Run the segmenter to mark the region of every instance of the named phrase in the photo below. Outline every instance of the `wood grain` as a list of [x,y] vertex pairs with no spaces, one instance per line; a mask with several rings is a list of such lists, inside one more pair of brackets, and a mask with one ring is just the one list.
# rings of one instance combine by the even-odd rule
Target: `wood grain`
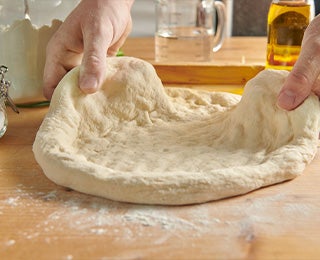
[[[179,207],[147,206],[119,203],[78,193],[58,186],[47,179],[33,157],[32,144],[37,131],[48,108],[21,109],[19,116],[9,110],[9,127],[4,137],[0,139],[0,259],[267,259],[320,259],[320,188],[320,151],[302,175],[291,181],[265,188],[245,195],[209,203]],[[254,39],[250,39],[250,46],[256,43]],[[234,40],[235,48],[240,45]]]
[[244,85],[247,81],[253,77],[259,72],[264,69],[265,61],[266,37],[236,37],[234,38],[227,38],[223,46],[219,52],[214,53],[213,59],[209,62],[194,62],[182,63],[178,61],[174,62],[155,62],[154,55],[154,47],[153,38],[131,38],[123,47],[124,54],[128,56],[134,56],[148,61],[152,63],[164,84],[191,84],[214,85]]

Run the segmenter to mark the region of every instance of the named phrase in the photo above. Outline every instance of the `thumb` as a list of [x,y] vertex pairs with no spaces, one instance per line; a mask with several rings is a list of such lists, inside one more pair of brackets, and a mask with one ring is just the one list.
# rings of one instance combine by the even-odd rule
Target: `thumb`
[[297,69],[293,70],[288,76],[279,94],[278,99],[278,106],[286,110],[292,110],[299,106],[309,95],[311,91],[312,87],[312,82],[311,84],[312,79],[304,73],[303,69],[297,66]]
[[317,79],[320,73],[320,46],[319,35],[320,31],[319,27],[320,21],[320,15],[318,15],[310,24],[306,30],[304,36],[302,43],[301,51],[298,59],[292,70],[286,80],[279,94],[278,99],[278,105],[282,108],[288,110],[294,109],[302,103],[310,94],[316,84]]
[[80,72],[79,84],[80,88],[83,92],[88,94],[96,92],[103,81],[105,75],[106,67],[106,51],[111,42],[112,36],[108,33],[102,32],[101,28],[94,30],[92,28],[83,32],[84,55],[83,56]]

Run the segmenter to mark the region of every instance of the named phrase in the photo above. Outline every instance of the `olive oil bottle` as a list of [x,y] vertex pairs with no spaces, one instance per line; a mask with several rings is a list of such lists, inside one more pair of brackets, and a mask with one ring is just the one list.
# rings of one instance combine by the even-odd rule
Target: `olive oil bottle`
[[312,17],[312,7],[309,2],[309,0],[273,0],[270,7],[268,15],[268,36],[267,51],[266,68],[280,69],[291,70],[293,66],[298,58],[300,52],[302,39],[305,31]]

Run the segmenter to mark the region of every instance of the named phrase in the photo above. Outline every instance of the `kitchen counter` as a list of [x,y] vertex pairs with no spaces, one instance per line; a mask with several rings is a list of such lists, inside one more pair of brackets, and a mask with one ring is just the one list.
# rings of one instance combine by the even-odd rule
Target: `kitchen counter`
[[[47,111],[47,107],[40,108],[23,108],[18,116],[8,109],[9,127],[4,137],[0,139],[0,259],[173,259],[319,259],[320,255],[320,152],[306,168],[302,175],[291,181],[268,187],[241,196],[203,204],[175,207],[138,205],[116,202],[79,193],[56,185],[47,179],[33,157],[32,146],[37,131]],[[184,64],[161,64],[153,62],[153,40],[148,39],[128,39],[123,49],[126,55],[143,58],[153,63],[160,77],[169,85],[182,85],[213,90],[223,88],[231,89],[235,86],[242,87],[247,80],[263,68],[264,62],[265,38],[231,38],[215,56],[215,60],[206,64],[192,64],[192,66],[201,67],[213,76],[219,68],[221,74],[237,69],[236,76],[224,74],[220,80],[215,79],[211,82],[209,78],[197,84],[189,81],[188,74],[183,81],[177,72],[178,82],[165,75],[166,70],[172,76],[176,70],[183,72]]]

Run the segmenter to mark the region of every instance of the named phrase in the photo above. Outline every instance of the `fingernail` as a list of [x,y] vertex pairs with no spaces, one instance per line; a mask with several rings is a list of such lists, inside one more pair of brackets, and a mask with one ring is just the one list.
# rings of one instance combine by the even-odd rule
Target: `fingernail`
[[278,98],[278,103],[277,103],[281,108],[288,109],[293,109],[291,108],[295,107],[296,96],[295,93],[289,90],[284,90],[286,91],[281,92]]
[[89,93],[95,92],[98,86],[98,83],[95,77],[86,77],[82,79],[80,83],[80,87],[84,92]]

